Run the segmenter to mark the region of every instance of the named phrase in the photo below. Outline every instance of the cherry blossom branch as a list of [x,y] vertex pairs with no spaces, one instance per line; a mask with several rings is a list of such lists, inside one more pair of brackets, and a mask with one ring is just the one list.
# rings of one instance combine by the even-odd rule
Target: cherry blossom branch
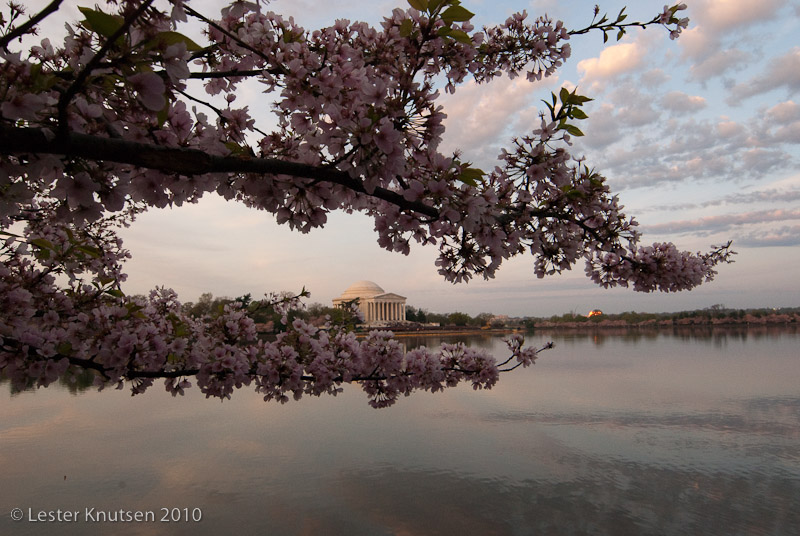
[[118,29],[110,35],[106,41],[79,73],[70,86],[61,95],[58,101],[57,107],[58,113],[58,135],[63,136],[68,133],[67,114],[67,107],[72,100],[79,92],[90,75],[102,61],[106,54],[112,47],[119,38],[126,34],[132,25],[145,11],[155,0],[145,0],[134,12],[128,15]]
[[676,15],[678,11],[686,9],[686,4],[681,3],[670,7],[665,5],[663,12],[647,22],[632,22],[624,23],[627,17],[624,7],[619,13],[615,22],[609,22],[607,15],[603,15],[600,20],[595,21],[599,13],[599,6],[595,6],[593,19],[589,26],[579,30],[574,30],[568,31],[569,35],[578,35],[585,34],[594,30],[599,30],[603,32],[605,43],[608,39],[608,33],[617,30],[616,40],[619,41],[625,34],[628,28],[633,27],[639,27],[643,29],[654,24],[660,24],[668,28],[670,24],[675,26],[670,31],[670,37],[675,40],[688,23],[688,18],[678,19]]
[[[18,387],[34,382],[43,387],[77,368],[95,370],[98,387],[130,381],[136,394],[161,377],[170,393],[181,394],[191,376],[205,395],[226,398],[237,388],[251,384],[268,400],[338,392],[340,383],[359,381],[375,407],[384,407],[416,389],[436,391],[468,379],[475,388],[491,388],[501,371],[531,365],[540,349],[524,348],[521,336],[508,339],[512,359],[500,364],[484,350],[455,345],[405,351],[389,332],[373,332],[361,341],[344,324],[313,326],[297,318],[289,324],[287,311],[297,297],[265,301],[282,318],[284,329],[271,340],[261,339],[244,302],[230,305],[217,315],[199,318],[186,314],[173,291],[157,288],[148,298],[123,295],[125,251],[117,232],[139,210],[193,202],[210,190],[275,214],[277,221],[304,231],[324,225],[331,210],[360,211],[374,218],[380,247],[407,254],[412,242],[439,246],[438,272],[451,282],[493,277],[504,260],[530,251],[537,277],[567,270],[585,258],[587,275],[601,286],[630,285],[643,292],[688,290],[715,276],[714,265],[730,261],[729,244],[704,255],[680,251],[672,244],[639,245],[639,235],[600,175],[588,169],[565,148],[570,136],[584,135],[571,121],[587,118],[580,108],[589,98],[563,89],[547,103],[551,116],[499,156],[500,163],[488,174],[453,155],[439,153],[446,115],[435,103],[442,80],[450,93],[469,76],[486,83],[503,73],[513,77],[525,72],[531,81],[552,75],[570,54],[568,30],[545,16],[529,23],[525,12],[514,14],[504,24],[473,33],[472,14],[456,0],[410,0],[413,9],[396,10],[377,27],[339,19],[333,26],[309,33],[292,20],[238,1],[215,22],[176,1],[175,7],[208,24],[206,47],[176,31],[179,23],[149,1],[111,2],[113,13],[83,7],[84,22],[68,29],[61,47],[46,40],[29,51],[5,54],[0,66],[0,324],[0,369]],[[247,107],[233,108],[240,82],[254,79],[276,99],[277,129],[267,136]],[[216,122],[192,107],[185,86],[189,78],[204,79],[204,90],[227,99],[228,109],[214,108]],[[676,17],[679,3],[644,25],[662,23],[675,38],[687,21]],[[594,21],[586,31],[626,31],[622,12],[615,22]],[[259,157],[236,141],[260,131]],[[189,63],[199,63],[204,72],[191,74]]]
[[20,26],[13,29],[7,34],[0,39],[0,48],[7,51],[7,45],[16,38],[21,36],[27,33],[45,18],[59,9],[59,7],[63,0],[54,0],[41,11]]
[[382,187],[377,187],[369,193],[363,183],[345,172],[330,168],[310,165],[271,158],[244,158],[236,156],[217,156],[198,149],[178,147],[166,147],[127,140],[75,133],[69,133],[65,136],[54,138],[43,129],[24,127],[14,127],[0,122],[0,154],[26,153],[53,154],[132,165],[139,167],[190,176],[213,173],[250,173],[266,175],[287,175],[318,180],[340,185],[362,194],[386,201],[401,208],[436,218],[440,212],[434,207],[418,201],[408,201],[400,194]]

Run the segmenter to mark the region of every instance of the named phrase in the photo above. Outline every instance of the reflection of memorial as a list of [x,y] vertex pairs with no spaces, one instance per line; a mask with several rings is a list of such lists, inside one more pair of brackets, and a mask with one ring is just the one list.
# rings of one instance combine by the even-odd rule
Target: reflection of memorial
[[406,297],[391,293],[387,293],[378,285],[370,281],[358,281],[350,286],[341,296],[333,300],[333,307],[342,307],[348,302],[357,300],[358,308],[363,313],[366,324],[379,324],[406,321]]

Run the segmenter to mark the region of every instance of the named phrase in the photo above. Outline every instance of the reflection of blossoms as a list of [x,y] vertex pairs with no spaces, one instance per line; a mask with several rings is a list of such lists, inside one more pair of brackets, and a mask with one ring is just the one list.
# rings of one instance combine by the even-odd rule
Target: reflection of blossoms
[[[249,2],[236,2],[212,22],[182,0],[110,2],[114,15],[86,8],[82,24],[69,26],[61,47],[50,37],[24,55],[9,50],[26,29],[6,27],[0,38],[0,228],[4,240],[0,246],[0,369],[19,386],[31,381],[43,386],[80,368],[95,370],[99,387],[131,382],[134,393],[145,391],[157,377],[165,380],[167,390],[178,395],[193,383],[208,396],[228,398],[234,389],[251,385],[269,401],[337,393],[343,383],[359,382],[375,407],[387,406],[418,389],[434,391],[469,380],[475,389],[492,387],[501,371],[532,364],[540,350],[523,348],[521,338],[509,340],[510,359],[501,365],[483,351],[456,345],[405,353],[389,333],[373,333],[362,341],[340,326],[315,327],[288,316],[296,301],[278,296],[266,298],[286,329],[270,341],[260,340],[246,311],[231,305],[215,318],[194,319],[183,313],[174,293],[161,288],[145,298],[129,298],[122,293],[124,250],[115,231],[148,207],[179,206],[212,192],[274,214],[278,221],[304,232],[324,225],[331,210],[360,211],[373,217],[380,247],[407,254],[413,243],[438,246],[437,269],[452,282],[492,277],[507,258],[530,253],[537,277],[564,271],[584,259],[589,277],[602,286],[629,285],[641,291],[689,289],[713,277],[715,265],[728,260],[727,247],[694,256],[667,243],[641,247],[635,221],[625,216],[602,177],[567,152],[569,136],[582,134],[565,120],[582,116],[575,111],[587,98],[566,92],[532,133],[515,139],[489,174],[472,168],[457,155],[439,153],[445,112],[437,103],[439,84],[452,93],[468,76],[483,84],[503,74],[537,80],[551,75],[570,56],[569,33],[561,22],[517,12],[499,26],[474,31],[469,12],[451,0],[435,3],[425,11],[396,9],[377,27],[345,20],[311,33],[289,20]],[[248,107],[230,107],[248,79],[274,98],[277,125],[271,133],[260,130]],[[207,44],[200,46],[177,31],[188,16],[207,25]],[[688,22],[675,16],[680,3],[644,25],[661,23],[677,35]],[[200,80],[207,94],[223,97],[225,108],[204,101],[189,80]]]

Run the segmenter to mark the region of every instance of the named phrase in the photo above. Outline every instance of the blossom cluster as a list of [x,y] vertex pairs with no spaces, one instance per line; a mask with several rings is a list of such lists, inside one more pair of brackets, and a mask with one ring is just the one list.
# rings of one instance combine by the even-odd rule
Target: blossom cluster
[[[142,210],[192,203],[210,191],[275,215],[278,221],[304,232],[323,225],[332,210],[361,211],[373,217],[381,247],[406,254],[414,242],[439,247],[438,270],[448,281],[465,281],[476,275],[491,279],[505,259],[529,252],[538,277],[566,270],[584,258],[590,277],[602,286],[632,285],[635,290],[685,290],[710,279],[731,254],[725,246],[705,255],[680,252],[673,245],[640,246],[634,220],[626,217],[602,177],[568,153],[570,136],[583,134],[566,121],[586,117],[576,110],[588,99],[564,90],[531,134],[515,139],[491,172],[474,169],[457,154],[440,153],[445,112],[436,102],[441,84],[451,93],[469,77],[484,84],[503,73],[535,80],[550,76],[570,56],[569,33],[561,22],[544,17],[530,22],[525,12],[512,15],[504,24],[476,31],[459,0],[415,0],[409,10],[396,9],[377,27],[345,20],[309,33],[292,19],[237,0],[212,21],[183,0],[111,0],[106,8],[81,8],[84,20],[67,26],[63,43],[47,38],[25,51],[13,49],[49,12],[17,25],[21,7],[0,28],[0,228],[4,241],[0,254],[0,369],[18,383],[32,380],[43,386],[76,367],[94,369],[102,386],[130,379],[138,393],[160,376],[172,392],[181,392],[192,375],[205,394],[227,398],[236,387],[251,384],[268,399],[336,392],[342,382],[361,382],[373,405],[382,406],[415,389],[437,390],[469,378],[476,387],[492,387],[499,369],[491,356],[460,346],[403,353],[396,341],[379,332],[360,342],[339,327],[320,329],[294,322],[273,342],[258,341],[246,312],[232,308],[216,319],[193,319],[181,314],[175,295],[162,289],[144,300],[124,296],[122,263],[128,255],[114,231]],[[235,104],[242,84],[253,82],[274,99],[277,128],[265,133],[248,107]],[[675,17],[679,4],[650,21],[678,33],[687,23]],[[192,17],[207,26],[202,46],[178,31]],[[535,356],[515,347],[511,354],[528,364]]]

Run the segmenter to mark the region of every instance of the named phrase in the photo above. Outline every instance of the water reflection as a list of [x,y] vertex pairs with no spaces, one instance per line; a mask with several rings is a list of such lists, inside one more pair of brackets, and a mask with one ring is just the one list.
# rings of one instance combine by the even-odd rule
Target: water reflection
[[[689,334],[686,328],[615,333],[532,333],[527,338],[532,345],[555,339],[556,348],[543,354],[535,366],[503,377],[496,388],[485,393],[459,388],[435,395],[420,393],[383,412],[370,409],[355,386],[336,398],[309,398],[283,406],[264,403],[258,395],[242,392],[223,404],[192,391],[177,399],[156,388],[132,399],[125,391],[71,391],[65,385],[6,395],[0,425],[0,534],[226,534],[230,533],[379,535],[494,534],[791,534],[800,524],[800,392],[797,330],[765,327],[752,332],[714,327]],[[16,507],[35,510],[100,508],[160,511],[160,507],[203,508],[203,521],[198,524],[42,524],[10,521],[10,510]],[[502,355],[507,351],[500,337],[460,338]],[[406,344],[435,346],[458,338],[405,338]]]
[[531,333],[536,334],[544,333],[555,340],[574,341],[591,341],[596,345],[602,345],[608,340],[625,343],[637,344],[647,341],[653,341],[664,337],[678,340],[723,346],[729,342],[740,341],[758,341],[764,339],[787,338],[796,338],[798,334],[798,326],[794,324],[782,325],[713,325],[675,326],[609,327],[590,329],[537,330]]

